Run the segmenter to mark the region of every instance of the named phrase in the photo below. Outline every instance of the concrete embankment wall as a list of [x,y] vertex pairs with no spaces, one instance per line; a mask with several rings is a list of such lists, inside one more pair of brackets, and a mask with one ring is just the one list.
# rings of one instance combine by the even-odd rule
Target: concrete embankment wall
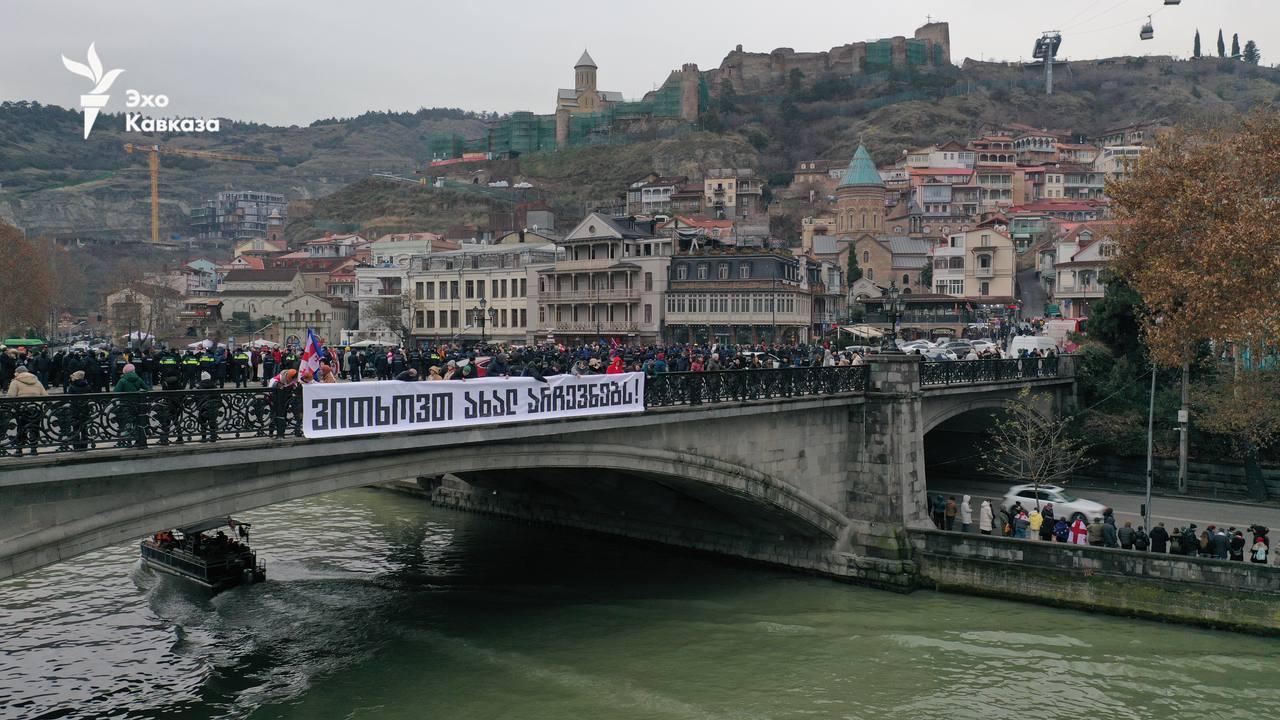
[[1280,568],[1247,563],[1185,557],[929,530],[909,530],[921,586],[940,590],[996,597],[1263,634],[1280,634]]

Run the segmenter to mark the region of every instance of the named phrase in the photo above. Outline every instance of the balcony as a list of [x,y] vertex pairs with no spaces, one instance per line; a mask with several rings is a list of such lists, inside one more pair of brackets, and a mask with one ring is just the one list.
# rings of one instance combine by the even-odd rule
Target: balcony
[[539,299],[548,303],[580,303],[584,304],[618,302],[638,302],[640,298],[640,291],[636,288],[616,288],[612,289],[569,291],[550,291],[539,294]]
[[639,323],[632,321],[612,321],[602,320],[597,323],[596,321],[555,321],[548,323],[548,332],[555,333],[592,334],[597,332],[604,333],[626,333],[639,331]]
[[983,267],[979,266],[974,269],[974,276],[978,278],[990,278],[994,277],[995,273],[994,267],[992,266]]

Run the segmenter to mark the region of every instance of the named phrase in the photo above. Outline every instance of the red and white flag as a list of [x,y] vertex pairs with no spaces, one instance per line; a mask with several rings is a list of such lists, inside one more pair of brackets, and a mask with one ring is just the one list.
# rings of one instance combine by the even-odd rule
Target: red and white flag
[[1082,519],[1077,518],[1070,526],[1070,543],[1073,544],[1083,545],[1087,544],[1087,528]]

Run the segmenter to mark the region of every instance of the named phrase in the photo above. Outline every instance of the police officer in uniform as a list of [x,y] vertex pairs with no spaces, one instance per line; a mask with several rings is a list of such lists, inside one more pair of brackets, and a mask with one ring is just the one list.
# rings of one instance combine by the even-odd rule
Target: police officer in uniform
[[209,373],[211,379],[216,371],[216,359],[211,351],[207,350],[199,355],[196,375],[195,380],[189,388],[194,389],[199,388],[200,374],[205,373]]
[[192,350],[187,350],[181,361],[183,386],[188,389],[194,388],[198,380],[200,369],[200,361]]
[[234,383],[234,387],[239,388],[245,387],[249,378],[249,366],[251,358],[249,353],[241,346],[232,357],[232,367]]

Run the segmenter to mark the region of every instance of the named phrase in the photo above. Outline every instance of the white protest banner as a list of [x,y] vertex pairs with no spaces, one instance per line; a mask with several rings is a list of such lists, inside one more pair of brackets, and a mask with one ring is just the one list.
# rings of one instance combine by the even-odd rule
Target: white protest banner
[[473,426],[644,411],[644,373],[578,376],[566,375],[550,376],[544,383],[531,378],[480,378],[463,381],[387,381],[348,383],[312,383],[303,386],[303,433],[308,439]]

